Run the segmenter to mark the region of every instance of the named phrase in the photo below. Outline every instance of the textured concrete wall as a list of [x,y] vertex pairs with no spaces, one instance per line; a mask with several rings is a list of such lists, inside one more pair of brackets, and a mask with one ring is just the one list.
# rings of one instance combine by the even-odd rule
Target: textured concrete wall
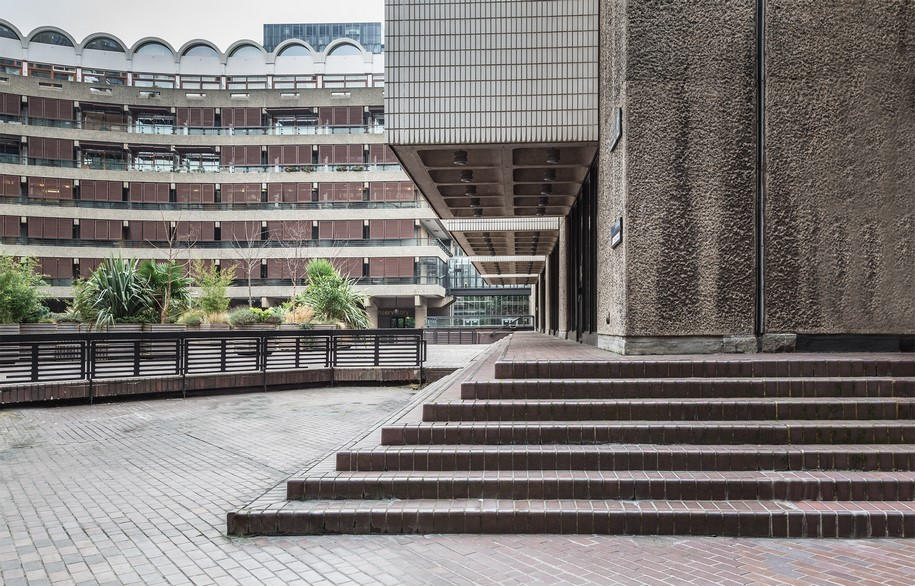
[[[628,224],[625,226],[623,244],[611,250],[609,230],[614,221],[626,215],[627,196],[626,169],[629,138],[628,119],[628,108],[626,104],[627,27],[626,0],[600,0],[600,60],[599,132],[601,139],[598,156],[597,281],[598,333],[619,336],[626,335],[627,272],[626,253],[629,247]],[[622,108],[623,134],[612,153],[607,146],[616,108]]]
[[[599,255],[601,293],[599,334],[634,336],[752,335],[754,326],[754,213],[756,137],[755,119],[755,0],[668,2],[660,0],[603,1],[602,6],[601,59],[601,177]],[[623,140],[613,153],[606,153],[607,132],[614,105],[623,105]],[[609,250],[609,224],[621,214],[624,218],[623,246]]]
[[910,0],[848,0],[830,5],[829,10],[814,10],[808,0],[770,0],[767,7],[766,120],[766,325],[769,332],[829,333],[915,333],[915,43],[915,3]]
[[597,0],[386,0],[386,72],[385,105],[388,141],[394,145],[588,141],[596,140],[597,98]]

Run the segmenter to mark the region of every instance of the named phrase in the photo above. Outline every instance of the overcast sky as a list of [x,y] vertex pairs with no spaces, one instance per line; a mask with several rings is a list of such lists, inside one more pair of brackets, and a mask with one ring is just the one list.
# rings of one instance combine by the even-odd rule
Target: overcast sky
[[28,0],[24,1],[0,0],[0,17],[14,24],[25,34],[37,26],[52,25],[68,31],[79,41],[89,34],[101,31],[117,35],[129,45],[143,36],[160,36],[176,47],[193,38],[202,38],[212,41],[223,50],[234,41],[245,38],[263,42],[263,23],[302,22],[382,22],[384,0],[93,0]]

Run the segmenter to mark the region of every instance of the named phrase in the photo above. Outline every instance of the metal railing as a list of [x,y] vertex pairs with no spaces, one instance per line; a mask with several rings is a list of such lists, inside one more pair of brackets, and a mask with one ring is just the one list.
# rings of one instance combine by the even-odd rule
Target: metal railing
[[431,316],[427,317],[427,325],[431,328],[507,328],[512,329],[533,328],[534,322],[534,316],[530,315],[523,316]]
[[288,202],[263,201],[253,202],[222,202],[206,203],[184,202],[151,202],[56,199],[21,196],[0,196],[0,203],[13,203],[17,204],[56,207],[78,207],[108,209],[167,210],[253,210],[286,209],[290,210],[303,209],[313,210],[328,209],[393,209],[426,208],[430,205],[423,200],[322,201]]
[[385,130],[384,125],[305,125],[285,126],[281,125],[242,127],[201,127],[172,124],[151,124],[108,122],[100,122],[88,120],[73,120],[40,118],[28,116],[2,115],[0,119],[0,123],[46,127],[133,133],[138,134],[174,135],[197,136],[201,135],[220,136],[254,135],[271,136],[295,135],[299,136],[345,134],[383,134]]
[[4,163],[34,166],[89,169],[94,170],[178,173],[272,173],[295,172],[309,173],[324,172],[367,172],[396,171],[402,169],[398,163],[357,163],[335,164],[330,163],[242,165],[202,164],[193,162],[175,163],[166,161],[136,160],[129,163],[122,160],[78,160],[37,158],[5,153],[0,155],[0,162]]
[[[425,285],[438,286],[444,288],[444,277],[426,276],[386,277],[356,276],[349,276],[357,285]],[[291,278],[253,278],[251,282],[253,287],[281,286],[291,287]],[[74,278],[45,278],[44,281],[50,286],[73,286]],[[232,281],[231,286],[238,287],[247,287],[247,279],[237,278]]]
[[391,366],[396,367],[421,367],[426,359],[426,346],[422,330],[377,329],[372,330],[243,330],[139,332],[101,332],[7,335],[0,335],[0,386],[27,382],[84,381],[92,381],[107,379],[178,376],[184,380],[188,375],[262,372],[264,389],[271,371],[311,368]]
[[[238,242],[230,240],[214,240],[182,241],[173,243],[173,248],[214,249],[264,248],[271,249],[295,246],[303,248],[383,247],[415,247],[434,246],[450,256],[450,249],[440,240],[433,238],[408,238],[407,239],[315,239],[298,241],[266,240],[243,240]],[[33,238],[21,237],[0,237],[0,244],[15,245],[35,245],[80,247],[149,248],[168,243],[164,241],[148,240],[105,240],[62,238]]]

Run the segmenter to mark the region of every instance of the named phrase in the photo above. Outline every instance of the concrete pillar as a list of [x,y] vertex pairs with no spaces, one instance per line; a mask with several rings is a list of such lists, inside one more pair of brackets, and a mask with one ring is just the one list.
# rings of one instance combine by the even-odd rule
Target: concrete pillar
[[414,305],[414,312],[415,328],[425,328],[428,308],[425,300],[426,299],[420,296],[415,296]]
[[533,324],[536,329],[538,324],[537,319],[537,294],[538,288],[537,283],[530,285],[529,308],[529,313],[533,318]]
[[365,307],[368,319],[368,327],[371,329],[378,329],[378,306],[373,302],[373,298],[369,297],[366,302]]
[[551,308],[552,296],[552,281],[555,277],[551,269],[549,260],[546,261],[543,274],[544,284],[544,309],[543,324],[542,331],[547,334],[552,334],[551,325],[552,312]]
[[563,217],[560,224],[559,237],[557,245],[559,248],[558,271],[558,328],[556,335],[561,338],[567,338],[569,326],[568,309],[568,289],[567,285],[568,273],[568,260],[567,256],[568,244],[568,221],[567,217]]

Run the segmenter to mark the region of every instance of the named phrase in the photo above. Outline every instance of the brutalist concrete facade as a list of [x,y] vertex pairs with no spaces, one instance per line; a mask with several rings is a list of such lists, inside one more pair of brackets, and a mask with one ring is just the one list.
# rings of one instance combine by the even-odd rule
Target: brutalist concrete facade
[[[664,2],[657,0],[599,0],[598,5],[598,47],[583,59],[598,61],[596,262],[597,324],[595,331],[577,332],[575,338],[625,353],[747,351],[793,349],[796,336],[884,335],[893,338],[887,347],[909,347],[915,334],[915,5],[906,1],[841,2],[828,8],[797,0],[751,0]],[[419,107],[395,101],[387,108],[389,125],[398,127],[420,113],[433,130],[417,139],[435,141],[437,130],[462,119],[446,111],[430,107],[434,100]],[[424,51],[423,35],[443,36],[471,9],[457,5],[439,16],[447,22],[411,21],[411,50]],[[492,132],[468,129],[467,141],[561,141],[534,128]],[[566,306],[576,284],[547,285],[540,287],[541,306],[555,313],[553,294]],[[459,86],[463,53],[434,72],[435,78]],[[417,13],[409,0],[388,0],[402,22]],[[623,242],[612,248],[610,226],[622,219]],[[484,36],[465,31],[459,53]],[[539,124],[530,112],[518,112],[518,125]],[[568,272],[543,270],[540,280],[567,276]],[[398,84],[398,70],[387,70],[387,84]],[[848,347],[865,349],[867,341],[856,339]],[[557,104],[575,92],[567,86]],[[559,323],[556,332],[568,332],[568,324]],[[523,21],[509,28],[527,30]]]

